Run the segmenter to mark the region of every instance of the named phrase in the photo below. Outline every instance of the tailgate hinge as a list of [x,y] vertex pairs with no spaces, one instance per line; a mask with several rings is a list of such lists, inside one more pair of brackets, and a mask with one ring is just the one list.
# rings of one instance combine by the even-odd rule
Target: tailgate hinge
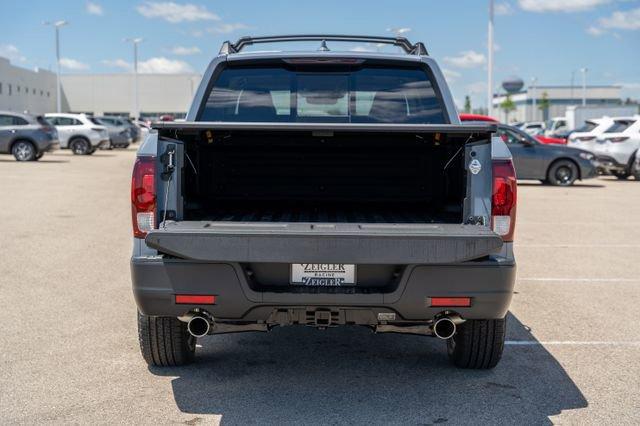
[[486,224],[486,217],[484,216],[469,216],[466,222],[464,223],[467,225],[478,225],[485,226]]

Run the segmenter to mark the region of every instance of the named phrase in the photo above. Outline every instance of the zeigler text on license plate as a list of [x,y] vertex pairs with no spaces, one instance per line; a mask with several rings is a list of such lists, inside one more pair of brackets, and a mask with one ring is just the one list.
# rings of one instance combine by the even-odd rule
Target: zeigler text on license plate
[[351,264],[315,264],[308,263],[304,264],[291,264],[291,284],[313,286],[332,286],[355,285],[355,265]]

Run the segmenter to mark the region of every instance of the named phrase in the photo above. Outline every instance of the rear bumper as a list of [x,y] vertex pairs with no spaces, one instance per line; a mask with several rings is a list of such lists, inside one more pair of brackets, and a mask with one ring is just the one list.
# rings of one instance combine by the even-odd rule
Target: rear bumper
[[[133,291],[138,308],[143,314],[157,316],[180,316],[196,308],[204,309],[221,322],[227,321],[268,322],[277,309],[298,308],[312,309],[321,308],[368,310],[372,318],[378,318],[378,313],[394,313],[399,321],[429,321],[444,310],[439,307],[430,307],[430,297],[461,296],[472,298],[472,306],[454,308],[464,319],[492,319],[504,317],[511,301],[515,279],[516,267],[514,262],[498,257],[490,257],[485,260],[441,265],[408,265],[403,271],[396,288],[389,293],[335,291],[317,292],[256,291],[250,287],[245,271],[239,263],[213,263],[179,259],[165,259],[161,257],[132,258],[131,265]],[[216,294],[216,304],[206,306],[174,304],[175,294]]]
[[626,163],[620,163],[616,158],[609,156],[602,155],[598,155],[596,158],[598,170],[602,172],[608,173],[612,171],[624,171],[628,168]]

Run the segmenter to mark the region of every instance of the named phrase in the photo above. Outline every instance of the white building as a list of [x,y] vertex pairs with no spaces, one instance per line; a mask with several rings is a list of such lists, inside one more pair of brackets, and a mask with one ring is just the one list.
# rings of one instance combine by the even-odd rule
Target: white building
[[0,57],[0,110],[7,110],[17,112],[29,112],[35,114],[41,114],[55,111],[56,105],[56,78],[55,74],[49,71],[40,69],[30,70],[12,65],[8,59]]
[[[515,105],[516,109],[507,115],[500,106],[506,98],[506,94],[495,95],[493,101],[494,115],[502,122],[531,121],[541,121],[558,116],[564,116],[567,106],[574,105],[582,105],[582,86],[534,86],[510,95],[511,99]],[[586,86],[586,99],[587,105],[600,106],[606,106],[621,105],[621,86]],[[545,96],[549,102],[549,108],[545,110],[540,109],[541,101]],[[534,98],[536,104],[534,109]]]
[[[63,110],[71,112],[83,112],[98,115],[131,115],[134,110],[134,75],[129,73],[117,74],[63,74],[61,78],[63,95],[62,104]],[[138,74],[139,111],[141,117],[156,117],[162,114],[170,114],[177,118],[183,117],[187,112],[201,79],[199,74]]]

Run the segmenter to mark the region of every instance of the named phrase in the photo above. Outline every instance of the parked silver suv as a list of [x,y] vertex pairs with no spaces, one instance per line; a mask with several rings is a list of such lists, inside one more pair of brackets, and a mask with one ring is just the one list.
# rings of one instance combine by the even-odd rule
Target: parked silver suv
[[74,154],[79,155],[90,155],[97,149],[104,147],[108,147],[110,142],[107,128],[102,125],[96,125],[84,114],[49,113],[45,115],[48,122],[55,126],[58,132],[61,148],[66,149],[71,149]]
[[19,161],[32,161],[40,159],[46,152],[59,148],[58,135],[56,129],[49,124],[42,116],[36,116],[5,111],[0,111],[0,153],[5,154],[12,154]]

